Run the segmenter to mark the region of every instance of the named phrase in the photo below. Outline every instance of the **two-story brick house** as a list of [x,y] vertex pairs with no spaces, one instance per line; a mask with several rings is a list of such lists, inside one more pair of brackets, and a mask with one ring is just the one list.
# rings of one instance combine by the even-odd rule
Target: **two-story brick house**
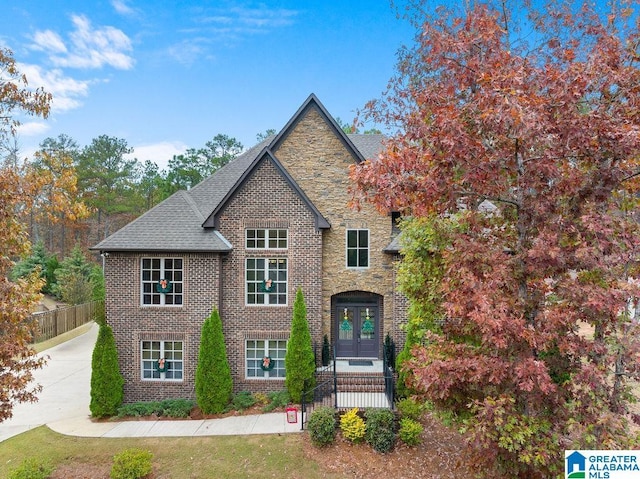
[[[106,288],[106,317],[114,332],[125,382],[125,402],[176,397],[194,398],[194,379],[202,324],[215,307],[220,312],[235,391],[274,391],[284,388],[284,359],[296,290],[301,287],[306,301],[308,323],[314,342],[319,348],[326,334],[339,357],[380,358],[386,334],[402,343],[400,324],[405,318],[405,299],[394,290],[394,262],[397,258],[392,217],[381,215],[366,204],[359,212],[349,206],[349,167],[376,155],[381,146],[381,135],[345,135],[317,98],[312,94],[279,133],[250,149],[189,191],[180,191],[95,246],[104,256]],[[275,367],[267,372],[261,366],[263,357],[271,357]],[[158,370],[157,359],[166,359],[166,371]]]

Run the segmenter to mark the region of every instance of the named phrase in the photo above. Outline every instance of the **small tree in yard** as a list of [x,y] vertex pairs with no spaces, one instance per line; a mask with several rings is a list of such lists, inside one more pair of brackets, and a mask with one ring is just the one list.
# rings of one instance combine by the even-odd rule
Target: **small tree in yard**
[[[411,220],[406,223],[405,263],[398,278],[411,303],[409,331],[414,347],[402,358],[410,388],[450,416],[463,418],[479,473],[489,477],[547,478],[562,475],[564,449],[636,449],[640,444],[626,421],[627,402],[634,397],[627,378],[638,376],[639,342],[638,320],[640,230],[637,217],[640,182],[640,73],[638,55],[640,33],[635,1],[615,0],[608,2],[461,2],[457,11],[441,9],[431,16],[429,1],[411,1],[414,24],[419,27],[415,48],[402,50],[398,71],[382,101],[369,103],[370,117],[399,129],[378,158],[351,167],[359,193],[382,211],[398,211]],[[421,273],[425,266],[437,271],[438,282]]]
[[124,380],[119,370],[118,355],[115,341],[111,327],[101,322],[92,357],[92,365],[90,409],[92,416],[98,418],[116,415],[118,407],[122,404]]
[[214,309],[209,317],[205,321],[202,328],[201,340],[195,379],[196,401],[203,413],[208,414],[223,412],[231,400],[233,389],[233,385],[230,367],[227,358],[221,320],[218,310]]
[[305,387],[309,389],[315,387],[315,371],[316,367],[311,338],[307,321],[305,300],[301,288],[298,288],[293,308],[293,316],[290,336],[287,346],[287,350],[285,358],[285,368],[286,372],[285,383],[292,401],[297,403],[301,402]]

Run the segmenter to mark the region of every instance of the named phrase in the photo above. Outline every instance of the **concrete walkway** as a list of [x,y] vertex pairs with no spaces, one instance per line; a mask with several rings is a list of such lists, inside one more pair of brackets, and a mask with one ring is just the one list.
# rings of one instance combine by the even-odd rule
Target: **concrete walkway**
[[89,407],[90,397],[91,358],[99,327],[93,323],[86,333],[41,353],[49,358],[47,365],[42,369],[34,371],[35,382],[43,386],[37,403],[18,404],[14,406],[12,418],[0,423],[0,442],[29,430],[45,424],[53,430],[61,434],[84,437],[166,437],[189,436],[266,434],[300,432],[300,415],[297,423],[287,423],[285,412],[256,415],[238,416],[205,420],[115,421],[95,422],[91,420]]

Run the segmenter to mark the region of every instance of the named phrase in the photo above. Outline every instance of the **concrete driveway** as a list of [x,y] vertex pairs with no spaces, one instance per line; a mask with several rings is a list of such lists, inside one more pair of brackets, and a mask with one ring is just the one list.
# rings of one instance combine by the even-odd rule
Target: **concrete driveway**
[[43,389],[38,395],[39,399],[37,403],[25,403],[14,405],[13,412],[13,417],[0,423],[0,442],[33,428],[49,423],[89,417],[91,365],[91,359],[99,328],[93,322],[86,333],[47,350],[40,354],[49,357],[47,364],[42,369],[34,371],[35,383],[42,385]]

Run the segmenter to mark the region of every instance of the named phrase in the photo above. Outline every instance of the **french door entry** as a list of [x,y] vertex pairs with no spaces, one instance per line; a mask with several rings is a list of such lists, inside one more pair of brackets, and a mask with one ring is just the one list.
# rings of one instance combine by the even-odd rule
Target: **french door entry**
[[378,338],[379,320],[378,316],[379,312],[378,307],[369,305],[339,305],[336,312],[337,326],[337,332],[336,357],[359,357],[378,358]]

